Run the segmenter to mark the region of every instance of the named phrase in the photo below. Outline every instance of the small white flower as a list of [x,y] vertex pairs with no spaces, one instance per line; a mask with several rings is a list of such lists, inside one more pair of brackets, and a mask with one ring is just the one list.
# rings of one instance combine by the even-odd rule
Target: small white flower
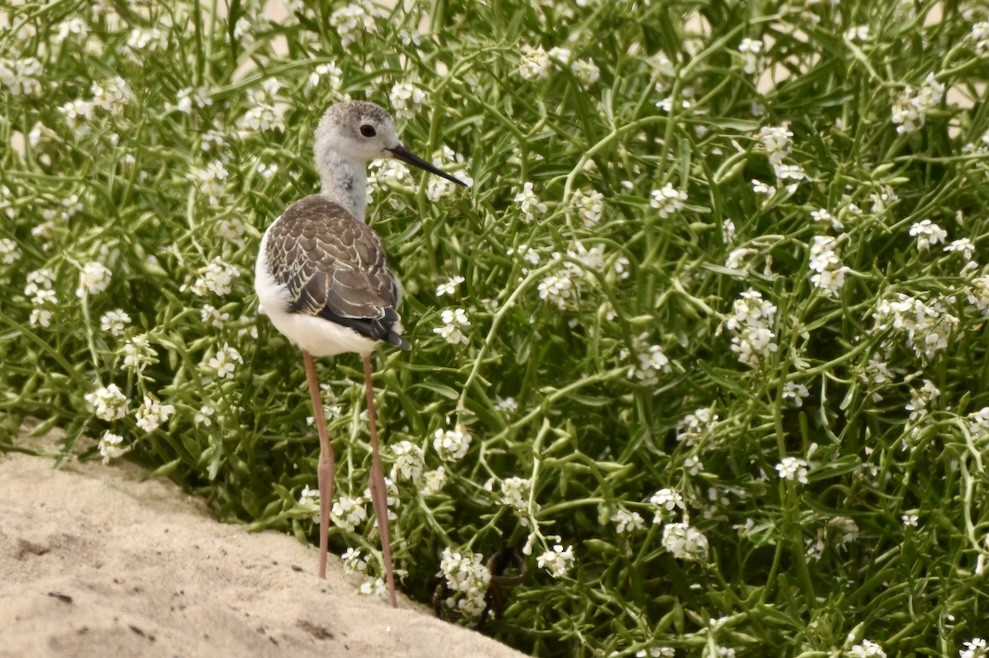
[[203,405],[194,416],[194,422],[198,425],[209,427],[212,425],[212,417],[215,413],[215,409],[210,405]]
[[204,87],[198,87],[196,88],[188,87],[179,90],[176,95],[176,102],[174,109],[179,112],[186,114],[192,114],[193,108],[203,108],[212,105],[212,100],[208,94],[208,90]]
[[123,355],[123,366],[130,371],[136,373],[142,372],[147,366],[157,362],[156,355],[146,334],[141,334],[128,339],[121,348],[119,353]]
[[325,63],[317,66],[307,79],[307,88],[312,88],[318,86],[323,79],[327,79],[329,83],[329,87],[334,90],[338,90],[342,85],[342,70],[334,63]]
[[908,86],[901,93],[893,106],[892,113],[892,121],[897,127],[897,132],[903,134],[915,132],[921,129],[925,122],[927,114],[941,103],[945,93],[945,87],[943,83],[938,82],[932,72],[926,78],[920,88],[916,90]]
[[529,182],[525,182],[522,190],[514,198],[514,202],[519,205],[522,212],[522,218],[524,222],[529,223],[534,219],[536,214],[544,214],[547,210],[547,205],[539,200],[533,189],[533,183]]
[[150,397],[145,394],[143,404],[136,412],[136,422],[137,426],[146,432],[152,432],[165,422],[174,413],[175,409],[173,405],[168,404],[164,405],[159,401]]
[[557,272],[546,275],[540,282],[537,288],[539,297],[547,302],[555,305],[558,309],[563,310],[572,305],[577,296],[576,287],[571,277],[571,270],[565,268]]
[[[963,649],[959,651],[959,658],[989,658],[989,642],[982,638],[977,637],[970,640],[963,642]],[[986,30],[989,31],[989,26]]]
[[208,197],[210,203],[217,203],[218,199],[225,194],[226,187],[226,183],[229,173],[221,160],[215,160],[210,162],[203,168],[193,169],[189,176],[190,181],[197,185],[200,192]]
[[803,400],[810,396],[808,386],[792,381],[785,382],[782,394],[782,398],[792,400],[797,407],[802,407],[803,403]]
[[216,329],[222,329],[230,317],[228,313],[222,312],[210,304],[205,304],[201,310],[200,315],[202,322]]
[[124,455],[128,450],[122,446],[123,441],[123,437],[108,431],[104,435],[99,442],[98,447],[104,465],[109,464],[110,460],[118,458]]
[[849,654],[855,658],[886,658],[886,654],[880,645],[864,638],[860,643],[850,648]]
[[367,560],[360,551],[351,547],[346,550],[341,556],[345,572],[349,574],[358,575],[366,575],[368,565]]
[[378,597],[384,594],[386,590],[385,583],[381,577],[373,579],[368,579],[362,582],[357,591],[360,595]]
[[434,470],[423,473],[423,481],[419,492],[424,496],[430,496],[439,494],[445,485],[447,478],[446,469],[442,466]]
[[564,549],[561,544],[555,544],[552,550],[546,551],[537,558],[537,567],[546,569],[549,574],[555,578],[561,578],[567,575],[574,563],[575,559],[572,546],[568,546]]
[[641,515],[637,512],[630,512],[623,508],[618,508],[610,518],[611,522],[615,525],[617,534],[629,534],[644,527],[644,521]]
[[803,459],[788,456],[783,458],[775,467],[780,477],[787,480],[794,481],[804,484],[808,484],[808,469],[809,465],[807,461]]
[[925,219],[912,225],[909,231],[910,235],[917,238],[917,244],[919,249],[924,251],[929,250],[930,246],[940,243],[944,243],[947,238],[947,232],[929,219]]
[[207,362],[207,367],[215,373],[218,378],[223,379],[232,377],[236,368],[236,364],[243,363],[243,359],[237,350],[225,343]]
[[112,336],[119,337],[125,332],[127,325],[131,323],[131,318],[127,313],[120,309],[114,309],[103,314],[100,319],[101,330],[109,332]]
[[13,239],[8,238],[0,239],[0,265],[11,265],[17,262],[21,257],[21,252],[19,246]]
[[685,508],[682,496],[674,490],[667,488],[663,488],[656,492],[650,499],[649,503],[656,508],[653,523],[656,524],[663,523],[668,515],[675,513],[676,509],[684,510]]
[[518,409],[518,405],[516,401],[513,397],[507,397],[503,398],[499,396],[496,396],[494,405],[495,409],[504,413],[509,414],[515,413]]
[[628,378],[644,385],[651,386],[658,384],[661,374],[669,374],[672,370],[669,359],[664,353],[659,345],[649,343],[649,333],[643,333],[633,339],[633,352],[623,348],[619,354],[619,358],[632,362],[627,371]]
[[661,189],[651,191],[650,207],[658,210],[659,214],[662,218],[666,218],[682,209],[688,197],[685,191],[675,189],[672,184],[668,183]]
[[444,309],[441,313],[441,318],[444,324],[443,326],[434,328],[434,333],[438,334],[444,338],[448,343],[455,344],[467,344],[469,341],[466,335],[461,330],[471,325],[464,309],[460,308],[455,309]]
[[[704,437],[705,433],[716,427],[720,418],[712,408],[698,408],[694,412],[686,414],[676,425],[677,441],[681,442],[690,447],[698,445]],[[671,491],[667,489],[657,493],[658,496],[663,491]]]
[[777,307],[767,300],[763,300],[761,293],[754,290],[744,291],[733,303],[733,315],[726,321],[726,327],[732,335],[731,350],[737,354],[740,362],[756,369],[778,349],[771,327],[775,320]]
[[334,10],[330,16],[330,24],[336,31],[341,41],[341,45],[345,47],[354,42],[365,33],[377,34],[377,26],[375,18],[384,14],[371,0],[359,0],[351,4]]
[[457,286],[465,281],[464,277],[460,276],[452,276],[445,282],[437,286],[436,293],[437,296],[450,295],[454,295],[456,292]]

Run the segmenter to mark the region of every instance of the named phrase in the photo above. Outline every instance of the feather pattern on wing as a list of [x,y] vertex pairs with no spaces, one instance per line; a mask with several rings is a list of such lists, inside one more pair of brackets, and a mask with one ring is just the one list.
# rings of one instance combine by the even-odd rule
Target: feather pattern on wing
[[401,323],[397,310],[401,288],[389,269],[384,248],[377,235],[340,205],[321,195],[311,195],[291,205],[269,230],[266,253],[269,270],[278,283],[285,286],[291,299],[288,311],[322,318],[349,328],[368,338],[384,341],[408,350],[410,345],[401,335]]

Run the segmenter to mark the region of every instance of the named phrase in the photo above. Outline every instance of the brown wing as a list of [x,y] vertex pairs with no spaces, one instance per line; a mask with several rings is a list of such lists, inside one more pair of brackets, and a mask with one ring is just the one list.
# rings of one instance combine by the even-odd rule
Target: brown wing
[[322,318],[350,328],[367,337],[409,349],[409,345],[400,335],[400,319],[396,309],[400,293],[399,285],[389,270],[384,248],[376,234],[341,206],[318,195],[311,195],[291,205],[269,230],[266,253],[269,266],[277,282],[287,287],[292,300],[289,311]]

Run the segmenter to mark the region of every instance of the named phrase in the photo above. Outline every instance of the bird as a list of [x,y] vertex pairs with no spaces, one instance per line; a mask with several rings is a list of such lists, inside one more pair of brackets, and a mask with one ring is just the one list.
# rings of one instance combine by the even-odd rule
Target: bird
[[464,187],[468,184],[415,155],[400,142],[393,117],[380,105],[363,101],[335,103],[325,111],[314,133],[314,157],[321,181],[320,191],[294,202],[263,232],[254,273],[260,313],[266,315],[281,334],[301,349],[320,445],[317,475],[320,498],[320,540],[318,578],[326,578],[330,505],[332,499],[335,460],[326,425],[314,359],[354,352],[362,356],[371,450],[370,489],[374,515],[378,526],[390,604],[397,607],[388,523],[386,492],[378,442],[371,360],[372,351],[382,344],[409,350],[398,310],[403,290],[391,269],[380,237],[366,224],[366,173],[369,162],[379,159],[396,159]]

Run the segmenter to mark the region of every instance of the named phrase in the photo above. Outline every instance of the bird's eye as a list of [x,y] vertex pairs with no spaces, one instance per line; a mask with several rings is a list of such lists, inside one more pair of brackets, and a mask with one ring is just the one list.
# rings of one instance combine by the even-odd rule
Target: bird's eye
[[373,137],[377,134],[374,127],[368,124],[365,124],[360,127],[360,131],[363,136],[368,138]]

